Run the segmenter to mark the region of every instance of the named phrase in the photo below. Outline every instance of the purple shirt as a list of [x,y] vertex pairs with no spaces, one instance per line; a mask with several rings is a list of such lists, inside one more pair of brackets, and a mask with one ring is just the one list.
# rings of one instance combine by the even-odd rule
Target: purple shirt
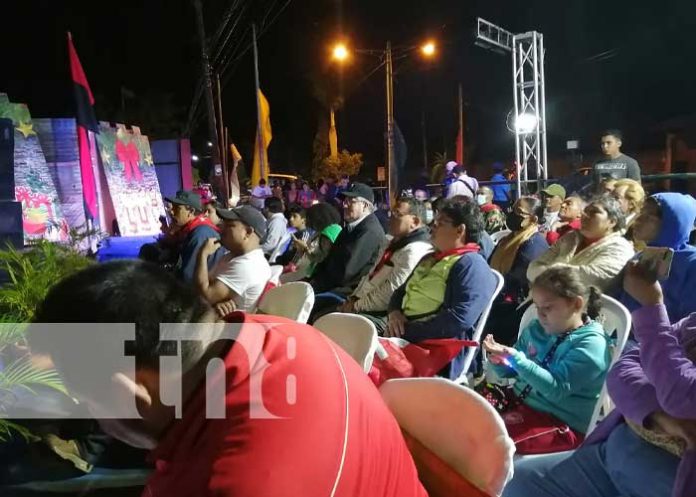
[[[642,425],[653,412],[660,410],[673,417],[685,419],[696,419],[696,365],[691,358],[696,358],[696,312],[671,326],[665,306],[661,305],[642,307],[632,313],[635,334],[640,344],[640,348],[636,348],[624,354],[607,375],[607,388],[616,408],[588,437],[585,443],[592,444],[605,440],[614,428],[626,418]],[[687,450],[683,456],[676,477],[672,497],[688,497],[696,488],[696,450]]]

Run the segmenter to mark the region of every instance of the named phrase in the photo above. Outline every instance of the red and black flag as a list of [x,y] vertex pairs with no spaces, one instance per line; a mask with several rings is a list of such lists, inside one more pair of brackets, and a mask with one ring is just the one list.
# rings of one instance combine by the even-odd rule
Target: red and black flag
[[94,98],[72,40],[72,36],[68,32],[68,47],[71,72],[76,101],[76,118],[80,168],[86,219],[93,220],[97,217],[97,198],[96,185],[89,136],[89,130],[98,134],[98,124],[94,111]]

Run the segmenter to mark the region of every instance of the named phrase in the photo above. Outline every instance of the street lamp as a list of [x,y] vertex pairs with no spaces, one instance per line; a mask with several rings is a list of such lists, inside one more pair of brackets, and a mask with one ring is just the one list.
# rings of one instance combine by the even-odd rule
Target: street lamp
[[341,62],[345,61],[349,57],[349,53],[347,48],[345,44],[339,42],[333,49],[332,54],[332,58],[337,61]]
[[[414,46],[392,50],[391,42],[387,41],[385,49],[355,49],[354,52],[377,56],[384,62],[386,73],[386,154],[388,194],[390,201],[395,200],[397,192],[393,190],[398,186],[391,183],[391,173],[395,170],[394,135],[394,128],[393,73],[393,62],[395,54],[397,60],[406,57],[410,53],[419,48],[422,56],[431,59],[436,53],[436,45],[434,41],[428,41],[419,47]],[[336,43],[332,51],[332,59],[343,64],[350,56],[350,51],[345,43]]]

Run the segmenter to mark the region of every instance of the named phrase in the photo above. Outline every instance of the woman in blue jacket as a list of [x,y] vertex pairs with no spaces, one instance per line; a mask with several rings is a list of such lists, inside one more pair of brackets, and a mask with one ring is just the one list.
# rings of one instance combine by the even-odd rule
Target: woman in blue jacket
[[[664,302],[671,322],[676,322],[696,311],[696,247],[689,245],[689,238],[696,219],[696,199],[690,195],[670,192],[655,194],[648,198],[640,214],[636,219],[633,226],[634,237],[646,243],[648,247],[666,247],[675,250],[670,275],[666,281],[661,282],[664,295]],[[641,306],[623,291],[619,299],[631,312]]]

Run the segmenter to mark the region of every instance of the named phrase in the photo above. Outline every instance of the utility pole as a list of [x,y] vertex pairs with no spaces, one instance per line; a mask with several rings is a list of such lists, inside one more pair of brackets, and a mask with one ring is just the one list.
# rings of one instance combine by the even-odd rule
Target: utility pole
[[217,110],[219,134],[220,139],[219,143],[219,147],[222,170],[222,176],[224,184],[222,191],[224,198],[222,205],[225,209],[228,205],[229,197],[229,187],[227,163],[226,159],[225,136],[225,129],[222,110],[221,91],[221,86],[219,73],[216,73],[215,78],[217,105]]
[[396,189],[398,185],[394,184],[393,177],[395,170],[394,135],[394,113],[393,90],[393,67],[391,42],[387,41],[385,56],[386,74],[386,135],[387,177],[388,193],[390,205],[392,205],[396,197]]
[[218,177],[215,173],[218,167],[222,167],[220,159],[220,148],[219,144],[215,113],[215,108],[212,85],[210,64],[205,35],[204,19],[201,0],[192,0],[196,13],[197,32],[199,39],[201,50],[201,57],[202,71],[208,118],[208,126],[209,138],[213,146],[211,150],[214,177]]

